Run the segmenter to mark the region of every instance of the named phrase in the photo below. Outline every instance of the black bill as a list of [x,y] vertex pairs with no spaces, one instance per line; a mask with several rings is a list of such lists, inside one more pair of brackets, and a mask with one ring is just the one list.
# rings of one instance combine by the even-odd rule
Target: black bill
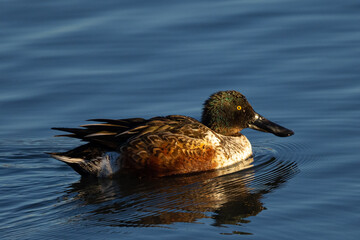
[[250,128],[261,131],[266,132],[272,133],[277,136],[282,137],[287,137],[292,135],[295,133],[291,130],[286,128],[279,125],[275,123],[270,121],[258,114],[256,114],[254,120],[249,123],[249,128]]

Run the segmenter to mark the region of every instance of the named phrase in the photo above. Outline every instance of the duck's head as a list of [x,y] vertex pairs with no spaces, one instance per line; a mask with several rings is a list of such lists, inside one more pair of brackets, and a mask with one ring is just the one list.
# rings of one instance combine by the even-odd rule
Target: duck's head
[[259,131],[268,132],[280,137],[285,137],[293,135],[293,131],[268,120],[259,114],[255,112],[245,97],[240,92],[230,90],[232,91],[220,91],[210,96],[208,100],[205,101],[202,116],[202,123],[218,133],[225,135],[236,135],[243,129],[248,127]]

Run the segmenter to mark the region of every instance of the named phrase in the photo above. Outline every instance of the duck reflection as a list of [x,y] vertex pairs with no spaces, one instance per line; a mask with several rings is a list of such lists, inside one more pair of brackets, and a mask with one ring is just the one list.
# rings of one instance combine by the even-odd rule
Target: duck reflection
[[88,179],[84,178],[79,182],[73,184],[67,194],[76,199],[84,207],[82,216],[88,220],[97,221],[110,226],[128,226],[137,227],[165,225],[177,222],[199,222],[203,219],[208,218],[213,219],[214,225],[219,226],[226,224],[240,224],[249,222],[246,218],[256,215],[265,209],[261,200],[263,195],[279,187],[299,171],[295,163],[281,162],[273,158],[256,167],[252,165],[253,158],[248,160],[248,168],[244,170],[244,165],[199,174],[153,179],[142,179],[127,177],[123,177],[116,179]]

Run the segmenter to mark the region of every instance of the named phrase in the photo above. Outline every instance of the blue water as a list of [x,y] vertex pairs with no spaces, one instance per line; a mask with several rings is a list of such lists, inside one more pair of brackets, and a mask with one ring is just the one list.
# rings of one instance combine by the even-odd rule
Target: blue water
[[[343,1],[316,0],[292,1],[273,0],[269,1],[104,1],[65,0],[61,1],[0,1],[0,239],[116,239],[331,239],[358,239],[360,232],[359,124],[360,112],[360,2],[355,0]],[[173,114],[180,114],[200,118],[203,101],[215,91],[237,89],[244,94],[258,113],[294,131],[295,135],[288,138],[279,138],[273,135],[246,129],[242,132],[250,139],[254,148],[254,166],[248,170],[216,176],[208,173],[167,179],[155,179],[150,181],[130,180],[85,181],[66,165],[48,156],[44,152],[68,150],[80,144],[78,140],[55,138],[51,127],[75,127],[92,118],[110,118],[149,117]]]

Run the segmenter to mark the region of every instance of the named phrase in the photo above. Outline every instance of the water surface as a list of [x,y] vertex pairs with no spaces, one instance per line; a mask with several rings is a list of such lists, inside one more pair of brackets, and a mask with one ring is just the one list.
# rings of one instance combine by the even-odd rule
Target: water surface
[[[360,195],[359,164],[360,70],[360,4],[356,1],[279,1],[108,1],[101,3],[94,1],[65,1],[60,2],[38,1],[1,1],[0,6],[0,184],[0,235],[2,239],[55,239],[76,238],[89,239],[110,238],[141,239],[158,238],[231,239],[356,239],[359,234]],[[203,101],[213,92],[230,89],[241,91],[260,114],[295,131],[295,136],[281,139],[273,135],[249,130],[243,131],[254,147],[254,166],[244,171],[231,171],[152,180],[128,179],[89,181],[82,179],[66,165],[51,158],[45,152],[69,150],[80,143],[76,140],[55,138],[51,127],[72,127],[84,124],[86,119],[144,117],[180,114],[200,118]]]

